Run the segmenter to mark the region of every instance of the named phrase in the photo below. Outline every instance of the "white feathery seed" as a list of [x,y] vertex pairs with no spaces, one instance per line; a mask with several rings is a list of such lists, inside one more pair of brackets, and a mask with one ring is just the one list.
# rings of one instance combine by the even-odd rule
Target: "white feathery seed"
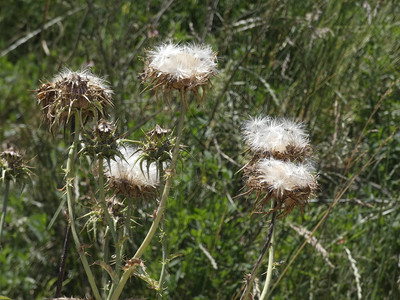
[[300,148],[306,148],[309,144],[308,136],[304,129],[303,125],[286,119],[276,119],[268,117],[264,117],[259,116],[251,119],[245,122],[242,129],[243,138],[247,145],[254,151],[260,151],[280,152],[282,153],[286,151],[286,147],[290,145]]
[[93,74],[89,69],[85,69],[78,71],[73,71],[67,68],[64,68],[63,70],[52,79],[51,83],[55,84],[66,79],[70,81],[74,81],[79,79],[77,78],[82,78],[87,80],[89,85],[96,85],[103,89],[104,91],[110,95],[114,94],[113,93],[109,86],[104,79]]
[[265,183],[269,185],[271,190],[276,190],[279,194],[283,194],[286,191],[291,191],[297,188],[305,188],[308,186],[313,186],[315,183],[315,176],[313,175],[314,169],[311,164],[297,164],[287,161],[287,162],[271,158],[261,159],[257,166],[257,170],[260,174],[259,177],[260,183]]
[[[110,166],[105,171],[106,176],[110,177],[114,177],[118,179],[126,179],[133,183],[140,188],[143,187],[154,187],[158,186],[159,182],[157,168],[155,163],[151,163],[147,170],[147,163],[148,162],[144,161],[141,169],[140,158],[142,152],[130,147],[122,147],[119,149],[125,159],[118,157],[110,162]],[[104,164],[107,164],[106,160]]]
[[150,67],[160,72],[160,74],[169,74],[180,80],[190,78],[202,77],[216,72],[217,63],[215,54],[209,46],[205,45],[197,45],[195,44],[183,45],[168,43],[157,47],[156,50],[147,52],[150,60],[149,67]]

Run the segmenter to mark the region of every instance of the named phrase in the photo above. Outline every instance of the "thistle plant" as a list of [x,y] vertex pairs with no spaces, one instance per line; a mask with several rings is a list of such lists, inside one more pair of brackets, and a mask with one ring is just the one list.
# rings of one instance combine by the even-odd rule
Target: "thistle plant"
[[[106,107],[112,106],[112,91],[103,80],[93,75],[87,70],[76,72],[68,70],[63,71],[52,80],[41,84],[36,91],[36,96],[43,111],[43,119],[53,134],[60,129],[70,133],[72,138],[65,170],[66,192],[71,232],[95,299],[118,299],[128,279],[134,275],[144,280],[159,292],[157,296],[162,297],[167,260],[167,249],[164,214],[170,189],[172,187],[175,171],[182,147],[181,140],[186,112],[189,107],[187,94],[191,92],[201,104],[206,98],[206,90],[210,83],[210,77],[216,74],[216,55],[209,46],[197,45],[177,45],[169,43],[161,45],[153,51],[148,51],[142,76],[143,82],[150,82],[146,89],[154,90],[157,97],[160,92],[171,101],[173,90],[177,90],[181,98],[176,104],[181,108],[175,137],[171,130],[162,129],[159,125],[145,135],[145,141],[139,143],[137,148],[127,147],[116,133],[116,125],[106,120]],[[73,184],[77,177],[75,163],[78,157],[89,156],[89,161],[97,163],[97,198],[91,201],[89,212],[82,217],[88,218],[85,227],[89,230],[93,229],[95,241],[98,223],[104,229],[102,244],[104,257],[95,263],[103,268],[102,292],[101,296],[79,237],[75,213],[75,196],[73,190]],[[158,198],[155,202],[158,206],[153,215],[153,222],[145,238],[133,256],[128,259],[127,244],[131,237],[131,220],[134,210],[134,200],[149,200]],[[141,258],[161,223],[161,232],[163,263],[159,281],[153,280],[146,272],[146,268]],[[111,256],[116,261],[113,268]],[[110,253],[111,248],[115,254]],[[95,125],[90,129],[91,124]]]
[[[169,193],[172,186],[181,147],[181,140],[186,112],[189,105],[187,98],[189,92],[193,94],[201,104],[206,98],[206,89],[210,83],[210,77],[216,74],[216,54],[212,51],[210,47],[202,45],[179,45],[168,43],[157,47],[155,50],[148,51],[145,60],[145,68],[141,76],[143,82],[149,82],[148,86],[145,90],[154,90],[157,97],[160,91],[170,102],[172,99],[173,90],[177,90],[180,94],[181,98],[180,104],[180,113],[173,148],[169,148],[171,144],[164,144],[163,139],[164,133],[157,129],[153,134],[153,145],[164,146],[156,149],[161,149],[159,153],[165,154],[162,160],[162,156],[153,151],[151,145],[145,152],[149,156],[156,160],[160,173],[160,177],[163,181],[160,185],[160,200],[157,209],[155,213],[153,222],[145,238],[137,251],[131,260],[138,260],[143,254],[155,234],[161,221],[162,234],[161,238],[162,242],[163,264],[159,282],[159,297],[163,297],[163,284],[165,273],[167,252],[166,235],[164,223],[164,214],[166,207]],[[135,269],[135,264],[131,267],[127,267],[124,272],[110,299],[114,300],[118,299],[127,281]],[[163,163],[164,159],[168,160],[168,172],[164,172]],[[203,89],[200,96],[199,88]]]
[[[265,245],[251,273],[247,278],[245,289],[240,299],[248,299],[252,284],[261,263],[269,247],[269,257],[267,273],[263,291],[259,299],[266,299],[271,281],[275,244],[275,220],[277,213],[280,218],[286,217],[295,207],[299,207],[302,212],[309,199],[318,190],[317,179],[314,169],[309,161],[312,151],[307,134],[302,125],[285,119],[264,118],[258,117],[245,122],[243,128],[243,139],[249,147],[248,152],[252,155],[247,164],[242,168],[246,184],[247,191],[240,195],[246,195],[255,192],[256,198],[253,208],[254,212],[268,215],[272,214],[269,231]],[[270,210],[265,209],[267,203],[271,203]]]
[[95,299],[101,299],[100,294],[88,261],[79,238],[79,232],[76,225],[75,208],[75,195],[73,189],[73,183],[77,175],[75,165],[78,151],[81,129],[85,129],[85,125],[93,119],[97,121],[105,115],[105,110],[107,106],[112,106],[111,96],[112,92],[103,80],[93,75],[87,70],[76,72],[65,70],[50,81],[42,84],[36,91],[36,96],[43,111],[43,118],[52,133],[61,128],[65,130],[69,127],[72,141],[68,151],[68,157],[65,170],[66,192],[69,217],[69,224],[76,247],[94,295]]

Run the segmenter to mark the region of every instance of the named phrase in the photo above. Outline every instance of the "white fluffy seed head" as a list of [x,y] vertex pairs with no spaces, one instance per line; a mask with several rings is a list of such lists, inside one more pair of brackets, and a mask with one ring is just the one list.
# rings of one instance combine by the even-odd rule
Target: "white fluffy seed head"
[[261,151],[278,152],[282,153],[285,152],[288,146],[293,146],[297,148],[305,148],[309,146],[308,136],[304,129],[303,125],[286,119],[276,119],[268,117],[255,117],[245,122],[242,129],[243,138],[252,151]]
[[314,169],[311,164],[297,164],[287,161],[283,161],[272,158],[268,158],[266,159],[262,159],[257,165],[257,171],[259,175],[258,179],[262,185],[268,185],[271,190],[275,190],[279,194],[283,194],[287,191],[292,191],[296,189],[303,189],[309,187],[314,187],[316,184],[316,177],[313,175]]
[[154,51],[149,51],[148,54],[149,62],[148,66],[153,69],[156,70],[161,74],[168,74],[179,80],[198,78],[203,78],[208,75],[216,73],[217,62],[216,61],[216,55],[208,45],[197,45],[195,44],[183,45],[168,43],[157,47]]
[[148,187],[154,187],[158,186],[159,182],[157,168],[155,163],[151,163],[148,169],[146,161],[144,161],[141,168],[140,158],[142,153],[133,148],[126,147],[122,147],[119,149],[122,154],[123,158],[117,157],[110,162],[110,166],[105,171],[106,176],[110,177],[114,177],[116,179],[123,179],[129,181],[132,185],[136,186],[140,189]]

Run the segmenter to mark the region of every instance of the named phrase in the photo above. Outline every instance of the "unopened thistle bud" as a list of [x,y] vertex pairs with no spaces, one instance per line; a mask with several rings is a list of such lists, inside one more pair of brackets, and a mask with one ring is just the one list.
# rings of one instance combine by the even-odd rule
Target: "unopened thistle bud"
[[83,139],[84,145],[80,152],[90,156],[90,157],[103,159],[104,158],[109,160],[116,156],[120,156],[118,148],[118,142],[120,137],[116,133],[116,125],[103,119],[101,119],[94,128],[92,132],[85,132],[83,135]]
[[69,70],[65,70],[58,75],[50,82],[44,83],[35,91],[38,101],[42,107],[44,119],[51,130],[67,125],[71,118],[77,111],[81,112],[82,119],[84,122],[93,117],[97,119],[105,115],[105,107],[112,106],[111,96],[112,92],[106,84],[104,80],[95,76],[87,70],[77,72],[73,72]]
[[108,178],[108,189],[112,191],[116,194],[118,194],[128,198],[139,198],[137,197],[146,198],[153,197],[156,193],[157,186],[159,185],[158,171],[155,163],[148,163],[145,161],[141,161],[142,156],[142,152],[132,148],[127,148],[121,147],[119,150],[122,155],[113,159],[111,162],[105,173]]
[[143,158],[150,162],[164,162],[172,158],[172,151],[174,147],[175,143],[175,139],[172,135],[170,129],[163,129],[157,124],[154,129],[146,133],[145,138],[146,140],[142,143],[140,148],[139,148],[142,152]]
[[[181,45],[169,43],[156,47],[155,51],[148,51],[145,61],[145,68],[143,74],[141,74],[142,82],[150,80],[149,87],[155,90],[157,95],[160,89],[168,96],[173,89],[180,90],[186,102],[186,91],[192,91],[200,103],[206,98],[206,88],[210,83],[210,77],[216,74],[217,60],[216,54],[209,46],[192,44],[188,45]],[[201,98],[198,90],[200,86],[204,92]]]

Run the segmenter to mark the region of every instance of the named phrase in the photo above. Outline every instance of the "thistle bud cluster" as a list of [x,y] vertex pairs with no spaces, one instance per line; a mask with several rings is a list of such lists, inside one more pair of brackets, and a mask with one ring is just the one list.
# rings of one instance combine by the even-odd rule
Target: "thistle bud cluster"
[[9,180],[14,180],[28,178],[32,175],[32,173],[29,167],[23,160],[23,156],[19,153],[12,147],[7,149],[0,153],[0,181]]
[[250,161],[243,168],[248,189],[247,193],[256,192],[257,197],[254,206],[256,212],[264,212],[264,206],[272,199],[276,200],[276,205],[274,209],[267,212],[279,211],[280,216],[285,216],[291,212],[294,207],[299,206],[302,212],[304,207],[308,202],[308,200],[316,191],[318,186],[314,169],[312,165],[308,160],[312,152],[308,136],[303,127],[303,125],[289,120],[257,117],[245,122],[242,131],[244,140],[249,147],[249,152],[253,153]]

